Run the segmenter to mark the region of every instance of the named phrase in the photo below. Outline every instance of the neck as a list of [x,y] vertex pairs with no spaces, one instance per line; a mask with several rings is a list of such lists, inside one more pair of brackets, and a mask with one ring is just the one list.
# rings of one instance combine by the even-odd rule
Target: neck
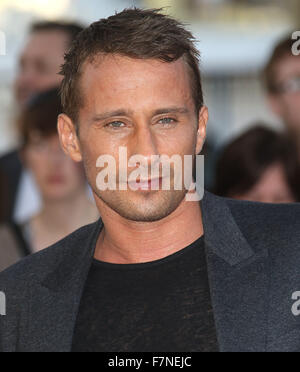
[[184,200],[175,211],[165,218],[159,221],[151,222],[137,222],[126,220],[101,202],[100,212],[104,225],[103,229],[98,240],[94,258],[101,261],[119,264],[124,264],[150,262],[164,258],[186,247],[203,235],[203,228],[201,211],[199,202],[188,202]]

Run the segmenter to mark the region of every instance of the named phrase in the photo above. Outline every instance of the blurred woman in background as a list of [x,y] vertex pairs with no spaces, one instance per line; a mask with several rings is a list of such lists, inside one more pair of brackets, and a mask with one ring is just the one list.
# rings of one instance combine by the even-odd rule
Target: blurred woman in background
[[7,206],[8,202],[7,197],[8,193],[7,191],[9,187],[7,177],[6,179],[5,174],[0,172],[0,271],[11,265],[12,263],[16,262],[19,258],[24,256],[29,253],[27,245],[23,238],[22,232],[19,227],[15,224],[11,222],[7,222]]
[[[99,216],[95,205],[90,201],[87,191],[87,185],[82,166],[72,161],[61,149],[57,132],[57,117],[62,111],[58,90],[54,89],[37,96],[22,113],[19,122],[20,135],[23,143],[22,156],[25,166],[31,171],[39,190],[42,201],[42,210],[21,226],[13,224],[6,225],[0,236],[1,247],[0,254],[0,270],[4,268],[2,262],[13,264],[16,260],[16,256],[20,258],[27,254],[38,252],[60,240],[82,226],[89,224],[97,220]],[[14,255],[13,262],[8,262],[1,256],[13,251],[18,253]],[[10,242],[6,239],[6,245],[2,241],[2,237],[8,230],[11,237]]]
[[276,132],[263,126],[263,124],[258,124],[241,135],[224,148],[217,163],[216,172],[216,181],[214,191],[217,195],[233,198],[254,201],[277,203],[287,203],[300,201],[300,179],[299,166],[296,147],[293,142],[284,135]]
[[[3,174],[0,169],[0,223],[2,223],[6,218],[6,203],[7,187],[8,187],[6,178],[4,174]],[[1,245],[1,241],[0,243]]]

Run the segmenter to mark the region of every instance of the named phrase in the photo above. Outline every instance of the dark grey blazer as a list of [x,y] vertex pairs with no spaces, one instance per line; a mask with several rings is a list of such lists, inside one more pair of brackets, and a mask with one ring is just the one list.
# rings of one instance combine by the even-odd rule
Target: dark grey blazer
[[[300,290],[300,204],[283,205],[243,202],[222,198],[206,193],[201,203],[211,291],[219,345],[221,351],[300,351],[300,316],[295,311],[297,304],[292,295]],[[102,221],[79,230],[47,250],[27,258],[0,274],[0,291],[5,292],[7,304],[6,316],[0,316],[0,351],[30,351],[67,352],[71,350],[74,327],[84,285],[91,263],[96,241],[102,226]]]

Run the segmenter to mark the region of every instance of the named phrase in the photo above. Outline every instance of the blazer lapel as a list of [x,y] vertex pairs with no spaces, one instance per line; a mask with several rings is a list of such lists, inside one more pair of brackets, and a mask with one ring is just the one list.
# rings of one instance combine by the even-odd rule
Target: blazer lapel
[[47,275],[43,283],[32,286],[29,290],[31,298],[30,301],[30,308],[27,315],[27,330],[19,343],[19,351],[52,352],[70,352],[72,347],[72,342],[73,334],[82,294],[87,276],[90,268],[97,240],[102,227],[101,220],[92,226],[92,230],[90,235],[82,245],[78,241],[78,246],[72,250],[72,255],[63,259],[55,271]]
[[265,351],[267,346],[268,289],[267,259],[267,252],[263,249],[258,253],[254,252],[238,227],[227,204],[226,199],[220,198],[206,192],[201,204],[202,210],[209,276],[214,313],[220,350],[225,351]]

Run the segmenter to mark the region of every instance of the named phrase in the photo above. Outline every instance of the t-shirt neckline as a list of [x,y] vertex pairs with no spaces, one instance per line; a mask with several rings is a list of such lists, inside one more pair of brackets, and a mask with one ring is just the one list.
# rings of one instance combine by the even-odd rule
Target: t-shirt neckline
[[182,256],[188,253],[195,248],[195,246],[203,245],[204,241],[204,235],[202,235],[189,245],[178,251],[161,259],[148,262],[141,263],[125,264],[118,264],[101,261],[93,258],[92,266],[99,268],[101,267],[106,269],[119,270],[128,270],[145,269],[153,267],[162,265],[169,262],[173,261]]

